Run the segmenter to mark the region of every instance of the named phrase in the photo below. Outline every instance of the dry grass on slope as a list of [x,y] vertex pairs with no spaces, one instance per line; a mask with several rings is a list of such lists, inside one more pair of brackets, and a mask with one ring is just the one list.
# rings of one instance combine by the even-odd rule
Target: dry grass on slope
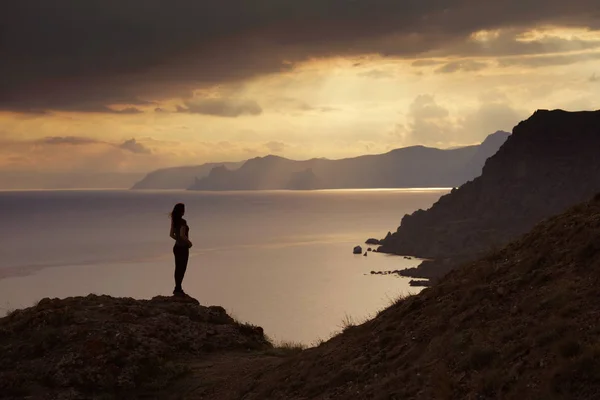
[[342,334],[315,348],[306,350],[276,366],[256,374],[255,383],[247,388],[242,398],[249,399],[506,399],[600,399],[600,203],[600,195],[592,201],[575,207],[540,224],[532,231],[502,250],[452,272],[437,285],[392,306],[367,323],[349,328]]

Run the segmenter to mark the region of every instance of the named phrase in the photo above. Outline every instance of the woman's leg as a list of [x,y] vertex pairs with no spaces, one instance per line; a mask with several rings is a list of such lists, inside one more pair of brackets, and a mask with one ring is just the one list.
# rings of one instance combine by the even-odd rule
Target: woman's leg
[[189,257],[189,249],[184,247],[181,251],[181,263],[180,274],[179,287],[181,287],[181,284],[184,278],[187,268]]
[[175,292],[182,292],[182,283],[187,267],[189,256],[189,249],[182,247],[174,247],[175,263],[175,271],[174,275],[175,283]]

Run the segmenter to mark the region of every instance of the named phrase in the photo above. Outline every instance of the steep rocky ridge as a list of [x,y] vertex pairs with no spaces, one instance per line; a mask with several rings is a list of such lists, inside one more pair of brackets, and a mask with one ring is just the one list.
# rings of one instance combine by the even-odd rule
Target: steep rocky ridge
[[587,198],[600,189],[600,112],[583,112],[545,111],[537,112],[514,128],[513,133],[496,154],[486,161],[482,175],[444,196],[428,210],[419,210],[403,218],[400,226],[395,233],[383,240],[379,251],[420,257],[438,259],[438,264],[424,265],[427,277],[436,276],[436,268],[442,273],[451,268],[454,260],[472,259],[483,252],[503,246],[510,240],[527,231],[539,221]]

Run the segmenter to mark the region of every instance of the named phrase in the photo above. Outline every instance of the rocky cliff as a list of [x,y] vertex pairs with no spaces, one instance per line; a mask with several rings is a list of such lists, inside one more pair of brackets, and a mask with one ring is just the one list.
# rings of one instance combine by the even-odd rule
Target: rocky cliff
[[[444,273],[455,259],[463,260],[472,258],[504,245],[510,240],[527,231],[543,219],[560,212],[567,207],[582,201],[600,190],[600,112],[568,112],[557,110],[553,111],[538,111],[527,120],[515,127],[513,133],[496,154],[486,161],[482,175],[444,196],[428,210],[420,210],[405,216],[396,232],[382,241],[379,251],[441,260],[447,259],[446,266],[439,270]],[[429,267],[427,276],[435,275],[435,268]]]

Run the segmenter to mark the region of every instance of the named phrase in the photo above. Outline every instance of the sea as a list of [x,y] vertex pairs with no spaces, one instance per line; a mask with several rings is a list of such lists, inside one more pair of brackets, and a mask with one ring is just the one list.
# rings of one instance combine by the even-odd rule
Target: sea
[[176,202],[184,202],[193,245],[183,286],[185,291],[205,305],[220,305],[239,321],[260,325],[275,342],[298,342],[308,345],[330,338],[348,323],[360,323],[374,316],[398,297],[416,293],[421,289],[409,286],[409,279],[397,276],[373,275],[370,271],[395,270],[416,266],[420,260],[370,252],[366,256],[353,254],[353,248],[359,244],[367,251],[366,238],[383,238],[388,231],[395,231],[404,215],[419,209],[427,209],[450,189],[443,188],[425,189],[213,192],[100,190],[28,191],[0,191],[0,315],[11,310],[31,306],[44,297],[59,298],[97,294],[143,299],[172,294],[174,264],[168,214]]

